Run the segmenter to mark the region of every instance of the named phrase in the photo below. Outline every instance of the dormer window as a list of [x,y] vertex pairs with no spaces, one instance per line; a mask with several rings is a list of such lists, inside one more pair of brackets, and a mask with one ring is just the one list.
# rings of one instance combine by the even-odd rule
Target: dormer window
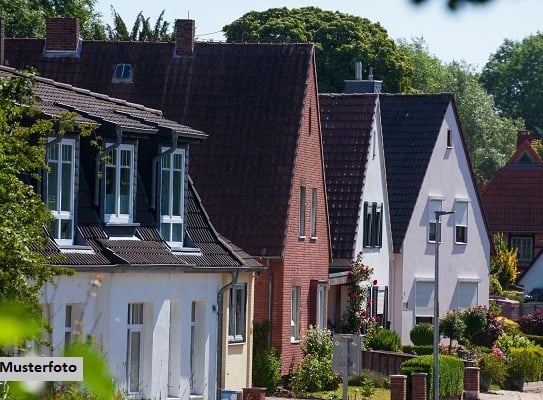
[[[47,176],[47,186],[46,203],[54,218],[49,227],[49,233],[58,244],[65,245],[73,245],[74,221],[74,175],[75,140],[71,139],[62,139],[59,143],[51,144],[47,147],[47,162],[49,169]],[[56,139],[50,138],[50,142]]]
[[129,223],[133,222],[133,204],[134,188],[133,184],[134,168],[134,145],[121,144],[106,154],[105,171],[105,206],[104,210],[105,214],[104,219],[106,223]]
[[[163,157],[161,161],[160,215],[160,230],[162,238],[171,246],[180,248],[183,244],[184,190],[184,179],[185,151],[182,149],[177,149],[170,154]],[[162,149],[163,152],[168,149]]]
[[113,76],[112,81],[112,83],[132,83],[133,75],[133,69],[131,64],[127,64],[123,63],[124,64],[117,64],[115,67]]

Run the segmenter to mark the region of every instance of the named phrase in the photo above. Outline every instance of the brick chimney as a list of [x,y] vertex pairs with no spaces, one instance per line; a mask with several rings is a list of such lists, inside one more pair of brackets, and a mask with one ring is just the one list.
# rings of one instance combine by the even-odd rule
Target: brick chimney
[[47,18],[46,35],[46,51],[77,51],[80,37],[80,33],[79,20],[76,18],[55,18]]
[[180,56],[192,55],[194,50],[195,34],[195,21],[188,19],[179,19],[175,21],[175,46],[176,44],[175,55]]
[[518,131],[517,134],[517,149],[524,141],[528,140],[531,144],[532,140],[532,132],[530,131],[525,130],[523,131]]

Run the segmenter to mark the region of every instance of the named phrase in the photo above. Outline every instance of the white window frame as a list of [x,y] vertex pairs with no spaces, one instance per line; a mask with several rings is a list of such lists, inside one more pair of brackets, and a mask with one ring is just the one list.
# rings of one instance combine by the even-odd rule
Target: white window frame
[[[428,226],[427,235],[428,242],[435,243],[437,233],[436,220],[435,211],[442,211],[443,199],[434,198],[430,198],[428,204]],[[438,236],[441,237],[441,235]]]
[[322,329],[327,329],[326,306],[326,298],[327,284],[318,284],[317,287],[316,311],[316,324],[317,328]]
[[[107,223],[131,223],[133,220],[133,209],[135,162],[135,146],[130,144],[122,144],[111,150],[105,154],[106,159],[104,165],[104,221]],[[121,207],[125,204],[122,204],[120,190],[121,173],[123,169],[129,169],[129,174],[127,207],[128,213],[121,212]],[[108,186],[108,168],[112,169],[114,173],[114,179],[113,184],[114,194],[107,194]],[[122,157],[119,156],[126,151],[130,153],[130,166],[121,166]],[[113,212],[109,212],[107,199],[108,195],[112,195],[114,200],[114,208]],[[115,153],[115,159],[113,163],[111,153]]]
[[239,283],[230,289],[229,304],[229,329],[228,340],[231,342],[241,342],[245,341],[246,333],[246,323],[247,301],[247,283]]
[[[468,244],[468,223],[469,201],[467,200],[457,199],[455,202],[454,215],[455,213],[455,244]],[[464,231],[463,235],[459,235],[459,231]]]
[[415,321],[422,319],[424,320],[433,319],[434,313],[434,298],[435,294],[434,290],[435,286],[434,280],[432,277],[427,279],[416,279],[415,284]]
[[[175,151],[161,159],[161,178],[159,219],[160,223],[160,232],[163,239],[172,247],[182,247],[184,240],[184,234],[185,180],[185,149],[176,149]],[[174,177],[177,172],[180,176],[180,184],[174,192]],[[174,240],[174,233],[173,229],[175,225],[180,225],[180,236]],[[181,156],[180,168],[176,168],[177,165],[174,162],[175,158]],[[178,206],[179,214],[174,212],[174,205]],[[168,200],[167,205],[163,196],[167,196]],[[166,213],[162,212],[164,207],[168,208]],[[168,148],[162,148],[162,152],[168,151]],[[165,182],[167,178],[167,187],[165,187]],[[176,204],[175,196],[177,196],[177,204]],[[169,163],[166,165],[165,159]],[[167,190],[167,195],[164,190]]]
[[300,341],[300,327],[301,323],[300,318],[301,314],[300,310],[301,306],[301,286],[293,286],[291,292],[291,343],[296,343]]
[[[521,262],[528,262],[532,261],[533,255],[533,247],[534,239],[532,236],[512,235],[510,238],[510,245],[511,249],[517,248],[517,260]],[[529,257],[525,254],[529,252]]]
[[301,238],[305,238],[305,222],[306,200],[306,187],[304,186],[300,186],[299,208],[299,237]]
[[[59,143],[50,144],[47,149],[47,164],[49,168],[47,176],[47,196],[46,203],[54,218],[49,229],[49,233],[58,245],[72,245],[74,237],[74,227],[75,223],[74,219],[75,197],[75,140],[63,138]],[[65,176],[63,168],[66,164],[70,165],[69,176],[69,185],[64,180]],[[64,148],[72,149],[69,159],[64,160]],[[63,199],[68,201],[68,209],[63,211]],[[69,227],[64,234],[62,227],[68,221]],[[51,193],[51,185],[55,180],[55,193]],[[51,159],[52,151],[56,151],[57,159]],[[50,142],[56,139],[51,137],[47,139]],[[53,177],[53,171],[56,176],[56,181]]]
[[[144,303],[128,303],[127,330],[126,372],[127,390],[128,394],[133,394],[140,393],[142,389],[143,365],[143,352],[144,330],[144,313],[145,307]],[[139,336],[139,346],[134,347],[132,342],[136,336]],[[133,351],[138,351],[139,353],[133,355]],[[134,378],[137,378],[137,382],[133,382]]]
[[311,191],[311,199],[310,222],[310,238],[313,239],[317,239],[317,195],[318,193],[316,188],[312,188]]

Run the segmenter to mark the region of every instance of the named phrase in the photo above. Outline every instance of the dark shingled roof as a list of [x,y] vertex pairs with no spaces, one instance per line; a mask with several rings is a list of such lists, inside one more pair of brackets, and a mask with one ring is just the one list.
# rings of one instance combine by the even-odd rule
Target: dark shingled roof
[[[157,266],[180,267],[189,270],[208,269],[257,268],[263,267],[241,249],[219,235],[215,230],[202,206],[191,179],[188,179],[186,234],[195,247],[175,252],[161,239],[153,213],[141,193],[146,192],[138,175],[137,225],[133,235],[122,235],[126,238],[111,238],[93,209],[90,189],[94,177],[89,176],[82,161],[79,173],[78,214],[77,229],[87,246],[77,246],[66,249],[59,248],[53,241],[49,242],[44,250],[44,254],[52,257],[53,262],[60,265],[69,265],[80,269],[89,268],[99,269],[117,267]],[[207,137],[204,133],[162,117],[161,113],[152,109],[43,78],[37,77],[33,93],[36,98],[35,107],[52,116],[68,109],[77,112],[79,121],[94,123],[102,133],[107,126],[110,130],[117,124],[127,130],[147,134],[164,133],[171,135],[172,130],[178,132],[186,140],[199,140]],[[9,78],[24,75],[10,68],[0,66],[0,77]],[[80,158],[88,158],[90,155],[83,153]]]
[[365,181],[367,160],[377,100],[377,94],[320,94],[319,99],[324,155],[332,247],[333,259],[354,259],[355,239],[360,212],[360,204]]
[[428,166],[447,109],[452,99],[452,94],[448,93],[441,94],[403,95],[380,95],[382,125],[387,174],[387,181],[393,246],[394,252],[400,252],[402,247],[405,236]]
[[[115,42],[83,41],[79,57],[49,58],[43,55],[44,39],[5,39],[5,60],[18,69],[30,64],[43,76],[163,110],[166,117],[205,132],[210,136],[205,143],[205,152],[196,145],[191,146],[191,175],[205,203],[205,208],[218,230],[252,255],[281,256],[284,243],[289,199],[302,112],[314,53],[313,44],[194,43],[194,54],[187,56],[175,56],[175,43]],[[131,63],[134,68],[133,84],[111,84],[113,71],[117,63]]]

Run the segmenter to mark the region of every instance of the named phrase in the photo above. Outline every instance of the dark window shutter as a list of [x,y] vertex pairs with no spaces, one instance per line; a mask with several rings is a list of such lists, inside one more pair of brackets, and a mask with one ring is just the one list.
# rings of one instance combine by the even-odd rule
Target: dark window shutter
[[377,239],[376,246],[378,247],[382,247],[382,235],[383,215],[383,203],[381,203],[380,211],[377,216],[376,226],[377,228]]
[[364,202],[363,213],[363,246],[366,247],[370,246],[371,241],[370,239],[370,235],[371,216],[369,216],[368,211],[368,202]]
[[312,279],[311,278],[309,288],[309,301],[308,324],[315,327],[317,322],[317,296],[318,280]]

